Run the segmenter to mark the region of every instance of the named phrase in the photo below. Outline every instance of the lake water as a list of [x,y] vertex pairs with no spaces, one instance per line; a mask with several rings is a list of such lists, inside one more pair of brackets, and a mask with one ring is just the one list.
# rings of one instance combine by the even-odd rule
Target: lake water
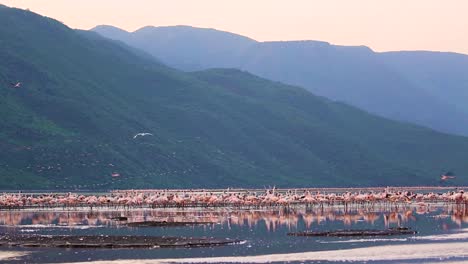
[[[327,263],[327,259],[342,261],[366,261],[370,263],[416,263],[456,261],[468,261],[468,209],[464,207],[431,205],[401,208],[351,208],[346,211],[339,207],[311,208],[300,207],[287,209],[244,210],[230,209],[135,209],[128,211],[46,211],[0,211],[0,233],[58,235],[126,235],[211,237],[240,239],[242,243],[226,246],[206,248],[120,249],[0,248],[7,251],[27,251],[28,255],[3,263],[50,263],[129,259],[154,259],[201,258],[196,261],[207,262],[250,262],[245,259],[228,258],[206,259],[212,257],[261,256],[250,261],[260,262],[275,261],[282,262],[287,261],[301,263]],[[382,229],[399,226],[409,227],[419,232],[415,235],[383,237],[348,237],[344,238],[330,237],[301,237],[287,236],[288,232],[311,230],[362,229]],[[168,221],[207,221],[215,223],[199,226],[161,228],[159,227],[128,228],[109,218],[120,215],[129,217],[131,221],[151,220]],[[361,252],[359,248],[369,248],[377,250],[374,257],[365,258],[369,251]],[[398,253],[402,249],[409,250],[406,254],[392,253],[392,249]],[[286,254],[271,258],[268,254]],[[292,253],[308,252],[307,256]],[[448,253],[447,249],[453,249],[454,253]],[[383,253],[395,255],[385,257]],[[324,254],[318,255],[319,250]]]

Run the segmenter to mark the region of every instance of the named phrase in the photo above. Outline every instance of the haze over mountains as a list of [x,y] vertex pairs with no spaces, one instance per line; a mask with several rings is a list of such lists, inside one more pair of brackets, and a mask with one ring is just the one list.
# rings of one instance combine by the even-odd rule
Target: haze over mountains
[[294,41],[260,42],[228,32],[185,26],[163,27],[145,27],[132,33],[110,26],[98,26],[93,30],[108,38],[119,40],[131,46],[144,50],[168,65],[186,71],[192,71],[218,67],[242,69],[268,79],[304,87],[315,94],[324,96],[333,100],[345,102],[380,116],[422,125],[444,132],[464,135],[468,135],[468,60],[468,56],[463,54],[421,51],[376,53],[364,46],[338,46],[318,41]]
[[[316,96],[304,89],[271,81],[235,69],[214,69],[188,73],[167,67],[147,54],[121,43],[106,39],[93,32],[73,30],[54,20],[27,11],[0,6],[0,182],[0,188],[73,188],[92,189],[127,188],[226,187],[230,186],[257,187],[272,185],[287,187],[323,186],[416,185],[438,184],[439,174],[450,169],[461,175],[468,173],[468,138],[439,133],[423,127],[393,121],[372,115],[353,107]],[[149,131],[153,136],[133,138],[134,134]],[[10,82],[23,82],[21,89],[12,88]],[[468,179],[460,176],[456,184],[468,184]]]

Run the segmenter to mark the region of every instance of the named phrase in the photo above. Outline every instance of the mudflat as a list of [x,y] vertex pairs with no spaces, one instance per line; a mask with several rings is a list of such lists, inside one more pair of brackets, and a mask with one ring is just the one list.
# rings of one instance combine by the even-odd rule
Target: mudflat
[[219,246],[238,243],[240,240],[200,237],[201,238],[187,237],[172,237],[150,236],[111,236],[103,235],[87,236],[37,235],[14,235],[4,234],[0,236],[0,246],[7,247],[48,247],[71,248],[157,248],[180,247],[204,247]]

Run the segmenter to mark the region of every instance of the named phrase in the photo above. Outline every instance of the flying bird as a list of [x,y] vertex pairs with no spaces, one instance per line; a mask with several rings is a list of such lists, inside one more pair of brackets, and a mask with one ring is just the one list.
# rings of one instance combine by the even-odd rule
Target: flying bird
[[19,88],[23,85],[22,84],[21,82],[16,82],[18,83],[10,83],[12,88]]
[[456,178],[456,176],[441,175],[441,180],[446,181],[444,180],[452,179]]
[[138,133],[132,138],[135,139],[138,137],[143,136],[153,136],[153,134],[149,133]]
[[448,172],[443,174],[440,177],[440,179],[443,181],[449,180],[447,179],[452,179],[456,178],[455,174],[451,172]]

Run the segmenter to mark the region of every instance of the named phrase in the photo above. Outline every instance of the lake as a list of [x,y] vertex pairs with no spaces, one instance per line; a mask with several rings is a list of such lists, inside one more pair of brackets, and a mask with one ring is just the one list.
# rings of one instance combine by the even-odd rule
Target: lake
[[[338,206],[312,207],[298,206],[286,208],[274,208],[258,210],[243,210],[231,208],[140,209],[124,210],[88,210],[64,211],[60,209],[7,211],[0,211],[0,232],[11,234],[72,235],[123,235],[212,237],[238,239],[240,243],[224,246],[193,248],[115,249],[47,248],[2,248],[3,251],[19,251],[28,252],[25,256],[3,262],[8,263],[46,263],[79,262],[104,260],[147,259],[158,260],[162,259],[191,258],[196,262],[283,262],[288,261],[293,262],[322,263],[329,261],[366,261],[370,263],[398,263],[402,262],[415,263],[458,261],[468,261],[468,209],[464,206],[439,204],[433,204],[392,207],[379,207],[369,208],[357,206],[346,209]],[[347,229],[384,229],[397,226],[413,228],[418,234],[386,237],[307,237],[287,236],[289,232]],[[157,221],[178,222],[182,221],[201,222],[214,222],[209,224],[178,227],[127,227],[121,222],[109,219],[116,216],[126,216],[131,221]],[[228,258],[248,256],[251,258]],[[409,252],[400,253],[403,248]],[[272,257],[268,254],[281,254]],[[361,248],[368,248],[364,252]],[[215,259],[210,257],[224,257]]]

